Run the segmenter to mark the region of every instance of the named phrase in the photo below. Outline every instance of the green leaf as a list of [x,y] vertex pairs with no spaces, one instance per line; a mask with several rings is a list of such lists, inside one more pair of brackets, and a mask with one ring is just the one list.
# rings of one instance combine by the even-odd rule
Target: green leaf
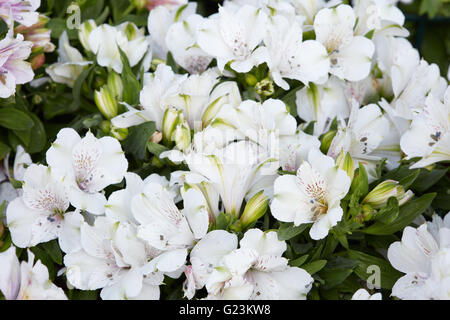
[[391,223],[387,225],[381,222],[377,222],[371,226],[360,231],[368,234],[379,235],[389,235],[401,230],[412,223],[414,219],[424,212],[431,204],[437,193],[430,193],[424,195],[419,198],[409,201],[401,207],[397,218]]
[[10,107],[0,108],[0,126],[8,129],[15,130],[25,130],[33,128],[33,120],[23,111],[16,108]]
[[278,238],[280,241],[284,241],[289,240],[305,231],[311,224],[303,224],[299,226],[294,226],[294,224],[292,223],[281,223],[281,227],[277,230]]
[[30,142],[26,149],[27,152],[31,154],[41,152],[45,147],[47,143],[47,137],[46,132],[44,126],[42,122],[36,114],[30,112],[29,115],[32,119],[34,123],[34,125],[32,129],[32,133],[30,138]]
[[310,255],[306,254],[294,260],[289,260],[289,265],[295,267],[299,267],[305,263],[309,256]]
[[122,78],[123,88],[123,101],[131,105],[137,105],[139,102],[139,94],[142,88],[141,85],[136,76],[133,72],[130,66],[129,61],[125,53],[118,46],[123,66],[122,75],[121,73]]
[[1,142],[0,143],[0,160],[4,158],[11,150],[11,148],[7,145]]
[[145,160],[146,156],[147,144],[150,138],[156,129],[155,123],[153,121],[149,122],[146,122],[137,126],[131,127],[127,139],[122,143],[124,151],[134,156],[136,160]]
[[305,270],[311,275],[312,275],[318,272],[323,268],[324,268],[327,263],[327,260],[317,260],[301,267]]
[[381,258],[375,257],[359,251],[349,250],[348,253],[349,257],[357,261],[357,265],[355,268],[355,273],[362,279],[367,281],[370,277],[376,275],[370,269],[368,270],[369,267],[374,266],[379,267],[380,272],[379,277],[381,284],[381,288],[388,289],[392,289],[392,287],[395,283],[402,275],[399,271],[395,270],[390,264],[389,262]]
[[411,187],[414,192],[421,193],[425,192],[427,190],[436,184],[441,178],[445,176],[449,169],[450,168],[440,169],[434,168],[436,169],[431,170],[431,171],[424,169],[422,169],[418,178],[412,185]]
[[72,112],[77,110],[80,106],[81,102],[81,94],[82,86],[93,69],[94,69],[95,65],[91,65],[91,66],[83,70],[76,80],[74,84],[74,86],[72,90],[73,96],[73,102],[70,104],[68,112]]
[[62,262],[63,255],[57,240],[53,240],[42,244],[42,246],[46,252],[51,258],[54,262],[60,265],[62,265],[63,260]]
[[419,169],[417,169],[413,171],[413,173],[405,177],[399,181],[399,185],[400,183],[405,189],[405,190],[409,188],[419,176],[421,170]]
[[290,114],[294,117],[298,116],[297,115],[296,95],[298,91],[304,87],[305,86],[301,85],[291,90],[284,95],[281,100],[285,103],[289,110]]

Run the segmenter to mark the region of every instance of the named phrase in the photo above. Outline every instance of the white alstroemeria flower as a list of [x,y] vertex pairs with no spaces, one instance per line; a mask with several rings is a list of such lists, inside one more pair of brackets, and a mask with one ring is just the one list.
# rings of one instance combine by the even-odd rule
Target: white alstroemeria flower
[[275,181],[274,190],[274,198],[270,206],[272,214],[276,219],[285,222],[293,222],[296,226],[307,223],[314,223],[309,233],[312,239],[317,240],[325,238],[331,228],[337,224],[342,218],[343,211],[340,205],[340,200],[345,197],[350,187],[350,179],[346,172],[338,168],[333,159],[322,154],[319,150],[314,149],[309,152],[308,162],[304,161],[298,170],[296,175],[285,175],[280,177]]
[[149,121],[155,121],[156,127],[159,132],[162,128],[163,118],[168,105],[165,101],[167,97],[176,95],[179,91],[179,86],[182,81],[187,78],[187,75],[182,76],[174,73],[170,67],[164,64],[159,64],[155,72],[151,74],[144,74],[144,86],[140,94],[140,102],[142,106],[141,111],[128,106],[129,111],[122,114],[112,119],[112,123],[115,127],[122,128],[133,126]]
[[409,77],[405,76],[397,80],[393,78],[393,84],[395,99],[391,102],[392,110],[387,110],[391,115],[410,120],[411,120],[422,110],[425,105],[425,101],[428,95],[431,94],[438,98],[442,98],[447,87],[447,81],[442,77],[440,75],[439,67],[435,64],[428,64],[426,61],[422,60]]
[[11,233],[12,240],[15,245],[22,248],[29,247],[58,238],[62,250],[68,252],[79,249],[77,230],[83,218],[78,212],[73,212],[65,213],[69,206],[69,200],[67,190],[61,177],[56,175],[51,169],[42,165],[31,164],[26,170],[24,174],[23,195],[15,199],[8,205],[6,213],[8,227]]
[[[163,280],[163,273],[175,271],[183,266],[187,252],[182,250],[166,258],[160,256],[160,251],[147,246],[144,242],[137,238],[135,228],[127,223],[116,222],[106,217],[96,217],[93,227],[84,222],[81,226],[81,250],[67,254],[64,258],[64,263],[67,267],[66,276],[70,284],[76,288],[83,290],[91,290],[102,289],[101,294],[102,299],[159,299],[159,286]],[[168,259],[172,259],[172,265],[166,261],[158,264],[159,272],[155,272],[155,266],[149,264]]]
[[178,209],[174,202],[173,195],[163,186],[154,182],[150,182],[145,185],[143,191],[132,199],[131,204],[131,210],[134,218],[138,223],[137,236],[145,241],[153,247],[163,251],[169,251],[179,249],[186,249],[192,247],[195,239],[201,239],[206,233],[209,226],[209,217],[205,202],[202,195],[199,191],[192,189],[188,190],[184,195],[184,210]]
[[116,26],[111,26],[107,24],[100,25],[89,34],[88,42],[91,49],[97,56],[97,61],[99,65],[111,68],[118,73],[122,72],[123,66],[119,51],[119,47],[124,52],[128,59],[131,67],[136,66],[148,51],[149,44],[145,35],[145,29],[138,29],[132,22],[126,22]]
[[269,154],[278,160],[279,156],[279,141],[284,137],[292,136],[296,133],[297,124],[296,120],[289,112],[283,101],[272,99],[267,99],[263,104],[250,100],[246,100],[236,107],[229,105],[224,106],[217,116],[216,120],[212,124],[213,127],[222,126],[233,128],[234,136],[229,135],[228,139],[237,140],[241,140],[248,139],[262,147]]
[[28,262],[19,262],[16,253],[16,248],[12,246],[7,250],[0,254],[0,290],[6,300],[68,300],[63,290],[52,283],[49,279],[49,274],[47,269],[39,260],[34,264],[34,254],[29,250],[27,251],[28,255]]
[[31,26],[38,22],[39,16],[39,12],[35,12],[40,6],[42,0],[30,0],[26,1],[20,0],[0,0],[0,17],[9,25],[14,24],[14,20],[15,21],[27,27]]
[[269,157],[265,149],[252,142],[246,141],[242,141],[232,143],[222,148],[215,150],[213,154],[206,154],[200,151],[192,151],[185,155],[184,159],[191,171],[186,173],[186,177],[189,181],[193,181],[197,184],[205,183],[210,185],[220,196],[224,208],[226,213],[239,217],[242,204],[244,199],[250,199],[253,195],[262,190],[267,196],[271,197],[273,182],[277,175],[278,165],[274,165],[275,159]]
[[289,84],[282,78],[296,79],[303,82],[306,86],[310,82],[319,83],[323,83],[327,80],[330,67],[327,50],[320,42],[312,40],[302,41],[302,37],[303,31],[300,24],[295,20],[289,20],[283,16],[278,15],[271,18],[271,22],[269,25],[267,35],[264,40],[269,55],[268,64],[271,74],[276,84],[286,90],[289,90]]
[[357,103],[353,100],[353,107],[347,124],[340,123],[338,130],[328,150],[328,155],[335,158],[339,155],[342,149],[344,153],[349,152],[355,162],[360,161],[366,164],[372,161],[378,161],[382,159],[381,157],[374,155],[375,152],[382,143],[385,137],[389,136],[389,130],[392,129],[386,116],[383,115],[380,108],[374,104],[367,105],[360,109]]
[[0,206],[5,200],[7,204],[16,198],[23,194],[21,189],[15,189],[9,179],[12,178],[19,181],[23,181],[24,173],[27,167],[32,164],[32,160],[30,156],[21,145],[18,145],[16,149],[16,153],[13,166],[13,170],[11,173],[9,166],[9,153],[3,160],[3,169],[0,164]]
[[174,59],[179,65],[192,74],[199,74],[206,70],[213,58],[200,49],[196,42],[197,40],[197,32],[200,25],[204,22],[205,18],[197,14],[189,15],[184,21],[177,22],[171,25],[167,32],[165,40],[167,47],[172,54]]
[[188,0],[144,0],[145,4],[145,7],[150,11],[151,11],[158,7],[163,6],[169,9],[175,9],[179,7],[180,6],[187,4]]
[[196,289],[201,289],[205,284],[208,291],[208,299],[237,299],[241,300],[248,299],[254,300],[265,299],[305,299],[314,279],[303,269],[288,266],[288,260],[281,256],[286,249],[285,241],[279,241],[275,232],[264,232],[257,229],[251,229],[246,232],[241,242],[238,250],[236,236],[225,231],[212,231],[193,248],[190,259],[193,266],[186,268],[187,278],[185,285],[185,294],[191,298]]
[[159,5],[150,11],[148,18],[148,30],[150,34],[150,47],[152,50],[154,58],[160,59],[165,61],[169,50],[166,44],[166,39],[168,31],[172,24],[183,21],[188,17],[196,13],[197,3],[190,2],[179,6],[169,6]]
[[361,288],[354,293],[351,299],[352,300],[382,300],[382,297],[381,293],[376,293],[371,295],[366,289]]
[[48,73],[54,82],[61,83],[65,84],[72,88],[76,80],[82,72],[86,65],[93,63],[85,60],[80,52],[75,48],[70,45],[66,31],[65,30],[59,38],[58,57],[58,62],[53,64],[46,68],[46,72]]
[[81,138],[77,132],[70,128],[64,128],[58,133],[57,138],[53,143],[51,148],[47,151],[46,156],[47,162],[53,170],[63,176],[68,189],[68,193],[70,202],[75,208],[87,211],[93,214],[99,215],[104,213],[106,201],[105,195],[100,192],[107,186],[121,182],[128,168],[128,163],[123,152],[119,141],[111,137],[104,137],[97,139],[92,133],[88,132],[84,138]]
[[183,289],[187,298],[192,299],[195,294],[195,291],[204,287],[208,281],[215,269],[214,268],[221,266],[222,258],[229,253],[236,249],[238,245],[238,239],[235,235],[223,230],[215,230],[208,233],[195,245],[190,254],[190,260],[191,266],[186,267],[185,273],[187,278],[184,284]]
[[236,12],[232,12],[224,7],[220,7],[218,15],[210,16],[201,27],[198,33],[198,45],[207,53],[217,59],[217,65],[222,72],[226,64],[231,61],[230,67],[237,72],[244,73],[249,71],[255,66],[267,61],[267,54],[263,47],[255,49],[262,41],[265,35],[268,21],[267,15],[260,9],[248,5],[244,5]]
[[280,140],[280,164],[282,169],[286,171],[297,171],[303,161],[307,160],[308,155],[311,149],[319,149],[321,144],[319,140],[316,136],[309,135],[300,130],[298,130],[294,135],[281,137]]
[[177,94],[169,96],[165,99],[165,104],[183,112],[184,117],[188,123],[190,128],[198,131],[202,129],[202,120],[203,114],[211,101],[210,100],[210,95],[215,85],[217,84],[219,75],[217,73],[215,69],[210,69],[199,75],[197,74],[191,75],[183,80],[180,84]]
[[16,93],[16,85],[30,82],[35,77],[30,63],[25,61],[30,56],[33,43],[29,41],[24,41],[24,38],[22,34],[17,34],[15,38],[12,29],[10,29],[4,38],[0,42],[0,98],[7,98]]
[[409,32],[402,28],[405,20],[405,16],[402,12],[396,5],[397,0],[353,0],[353,5],[358,21],[355,30],[356,34],[363,36],[372,30],[374,30],[375,34],[379,33],[408,36]]
[[371,69],[371,62],[375,49],[373,42],[367,38],[362,36],[355,36],[353,28],[356,22],[355,14],[352,7],[348,5],[341,5],[331,9],[327,8],[321,9],[317,14],[314,21],[314,28],[316,35],[316,40],[322,43],[326,48],[328,52],[331,64],[330,73],[342,79],[352,81],[358,81],[367,77]]
[[394,268],[406,274],[397,281],[392,290],[392,295],[401,299],[412,300],[448,300],[450,296],[450,216],[447,212],[444,219],[435,215],[432,222],[425,223],[416,229],[411,227],[405,227],[401,241],[395,242],[389,247],[387,255],[390,262]]
[[304,22],[306,26],[312,26],[314,22],[314,19],[317,13],[323,8],[332,7],[342,2],[341,0],[333,0],[329,1],[323,0],[288,0],[294,7],[296,11],[297,15],[305,17],[305,22]]
[[295,9],[292,4],[285,0],[228,0],[224,1],[223,6],[235,12],[239,10],[243,5],[249,5],[261,9],[269,16],[283,15],[288,18],[296,18],[300,20],[300,22],[304,18],[298,16],[296,17]]
[[128,172],[125,174],[126,188],[113,192],[109,197],[106,205],[105,206],[105,215],[112,220],[117,221],[130,223],[137,226],[138,222],[134,219],[131,207],[132,199],[143,191],[145,186],[149,183],[157,183],[164,187],[170,194],[173,199],[178,199],[179,196],[175,186],[170,186],[168,180],[164,177],[157,174],[152,174],[143,180],[135,173]]
[[423,110],[413,119],[410,129],[402,135],[400,142],[402,151],[407,155],[406,159],[417,157],[423,158],[410,167],[413,168],[419,168],[427,166],[437,162],[446,161],[450,161],[450,87],[448,87],[443,101],[430,94],[427,98]]
[[332,75],[324,85],[317,85],[312,84],[297,91],[296,98],[297,111],[300,118],[307,122],[315,121],[314,128],[314,135],[319,136],[328,131],[333,120],[336,116],[340,120],[347,118],[350,114],[350,104],[349,104],[345,94],[345,89],[343,81]]

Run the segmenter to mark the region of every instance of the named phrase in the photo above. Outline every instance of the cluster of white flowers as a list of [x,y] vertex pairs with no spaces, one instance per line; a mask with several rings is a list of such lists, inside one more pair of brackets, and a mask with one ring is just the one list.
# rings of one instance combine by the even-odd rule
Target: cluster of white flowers
[[[73,128],[62,129],[46,154],[46,165],[31,163],[31,158],[16,157],[27,166],[14,178],[23,182],[21,190],[6,208],[6,219],[15,247],[26,248],[56,239],[64,253],[64,272],[69,286],[82,290],[101,290],[102,299],[159,299],[164,277],[186,277],[183,288],[186,298],[199,298],[197,291],[206,288],[206,299],[306,299],[315,279],[304,269],[290,266],[283,255],[287,248],[285,241],[278,240],[276,232],[254,228],[254,224],[268,208],[277,221],[298,225],[311,224],[309,235],[312,240],[324,239],[343,218],[341,202],[349,192],[358,162],[366,168],[370,182],[380,179],[377,168],[385,158],[388,170],[396,169],[402,160],[411,161],[411,168],[421,168],[450,159],[450,88],[436,65],[425,62],[408,41],[402,12],[396,7],[396,0],[354,0],[352,6],[336,1],[312,0],[227,0],[211,17],[196,15],[196,2],[176,1],[150,8],[147,32],[130,22],[114,26],[87,21],[81,27],[78,38],[92,62],[71,44],[65,31],[59,38],[58,61],[45,69],[52,80],[72,87],[87,65],[96,64],[117,75],[124,72],[123,53],[131,67],[140,67],[143,87],[139,97],[139,108],[125,104],[127,112],[101,110],[114,128],[125,129],[153,120],[160,140],[171,149],[159,155],[172,163],[185,165],[186,170],[172,172],[168,178],[154,173],[144,179],[128,170],[128,162],[118,139],[108,136],[99,138],[88,132],[82,138]],[[448,298],[450,285],[450,218],[414,228],[406,227],[401,242],[393,243],[388,252],[389,260],[396,269],[407,274],[394,285],[392,294],[399,298]],[[64,293],[48,282],[48,272],[38,263],[33,267],[33,254],[19,276],[16,270],[19,263],[12,249],[0,255],[0,267],[9,266],[9,273],[0,272],[0,288],[7,299],[30,297],[65,298]],[[14,92],[16,84],[28,82],[34,77],[31,68],[24,60],[29,56],[32,44],[18,34],[16,39],[9,35],[0,42],[1,55],[0,96],[7,97]],[[36,3],[30,0],[27,9],[17,9],[25,3],[17,0],[12,6],[13,18],[25,25],[34,24]],[[414,195],[397,187],[397,182],[388,180],[387,191],[371,202],[385,204],[389,196],[396,196],[401,205]],[[304,85],[294,93],[297,110],[282,100],[272,97],[276,87],[286,92],[298,81]],[[238,79],[243,73],[247,84],[259,88],[251,99],[243,94]],[[215,228],[222,215],[230,217],[237,234]],[[250,72],[264,64],[268,67],[268,76],[260,81]],[[186,73],[178,74],[165,62],[168,53]],[[381,299],[363,290],[355,293],[353,299]],[[109,87],[96,92],[96,99],[102,100]],[[5,1],[0,1],[0,13],[5,10]],[[291,114],[295,110],[302,123]],[[119,186],[125,178],[126,188]],[[26,278],[29,286],[21,287]]]

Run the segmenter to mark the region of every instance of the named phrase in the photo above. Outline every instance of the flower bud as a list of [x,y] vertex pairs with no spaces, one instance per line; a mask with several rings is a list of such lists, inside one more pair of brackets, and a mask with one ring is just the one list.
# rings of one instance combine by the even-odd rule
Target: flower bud
[[92,20],[85,21],[81,26],[78,35],[80,41],[83,47],[88,51],[92,51],[90,47],[88,39],[90,34],[97,26],[94,20],[90,19]]
[[45,62],[45,54],[43,53],[37,55],[31,59],[31,66],[33,70],[35,70],[41,67]]
[[118,104],[109,87],[107,86],[103,86],[99,91],[95,91],[94,98],[96,104],[100,112],[108,119],[110,119],[118,115]]
[[107,85],[111,92],[113,96],[117,101],[121,101],[122,100],[123,88],[123,83],[121,78],[120,75],[113,71],[108,74],[107,83]]
[[344,152],[342,149],[339,155],[336,159],[336,163],[340,169],[346,172],[352,181],[354,177],[354,170],[355,172],[354,164],[353,160],[349,152],[347,152],[344,157]]
[[248,201],[246,205],[243,213],[240,219],[241,226],[244,228],[256,221],[263,216],[266,212],[268,208],[269,204],[269,199],[265,194],[264,196],[264,191],[261,191],[256,194]]
[[148,0],[132,0],[132,4],[139,10],[141,10],[146,7],[147,1]]
[[396,197],[400,206],[406,202],[414,195],[412,191],[408,190],[406,193],[403,187],[399,182],[392,180],[386,180],[378,185],[367,195],[363,201],[364,204],[368,204],[377,209],[381,208],[386,205],[387,202],[390,197]]
[[270,96],[275,92],[273,82],[271,79],[267,78],[266,78],[257,83],[256,82],[255,88],[256,92],[260,95],[265,96]]
[[321,142],[320,151],[321,149],[322,153],[327,154],[330,147],[336,135],[337,131],[335,130],[331,130],[324,134],[320,140]]
[[170,143],[168,142],[172,141],[172,136],[179,122],[179,115],[181,111],[178,111],[174,108],[167,108],[165,112],[163,118],[162,131],[163,137],[163,141],[166,143]]
[[191,134],[189,126],[186,121],[182,121],[184,122],[176,126],[176,128],[174,133],[173,134],[172,141],[175,141],[177,149],[181,150],[182,151],[186,150],[190,145],[191,143]]
[[118,140],[121,141],[125,140],[128,136],[129,130],[128,132],[128,128],[119,128],[112,126],[110,131],[110,135],[114,137]]
[[109,134],[111,130],[111,122],[109,120],[105,120],[100,124],[100,128],[104,134]]
[[246,83],[250,86],[252,86],[252,87],[256,85],[258,81],[256,77],[255,76],[251,74],[247,74],[245,78]]
[[150,142],[158,144],[156,143],[159,143],[162,139],[162,133],[158,131],[155,131],[152,135],[149,140]]

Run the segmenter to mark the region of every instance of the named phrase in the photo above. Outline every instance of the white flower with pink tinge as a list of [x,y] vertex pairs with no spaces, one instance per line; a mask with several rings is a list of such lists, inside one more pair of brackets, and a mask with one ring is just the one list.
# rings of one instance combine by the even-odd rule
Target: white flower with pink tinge
[[105,212],[106,197],[101,191],[109,185],[121,182],[128,168],[128,163],[123,152],[119,141],[111,137],[105,137],[98,139],[89,131],[83,139],[74,129],[68,128],[64,128],[59,132],[55,141],[47,152],[46,156],[47,162],[53,170],[63,176],[64,180],[68,187],[69,201],[75,208],[87,211],[93,214],[100,215]]
[[14,20],[15,21],[28,27],[34,24],[38,21],[39,15],[36,11],[40,4],[40,0],[26,0],[28,1],[20,0],[0,0],[0,18],[4,19],[8,25],[12,24]]
[[60,247],[65,252],[69,252],[78,249],[79,235],[77,230],[84,218],[77,212],[65,212],[69,207],[69,203],[68,194],[61,178],[55,175],[51,169],[42,165],[31,164],[26,170],[24,174],[23,195],[15,199],[8,205],[6,213],[7,223],[9,229],[11,233],[12,240],[15,245],[22,248],[29,247],[58,238]]
[[12,30],[10,30],[4,39],[0,41],[0,98],[7,98],[16,93],[16,85],[29,82],[35,77],[30,63],[25,61],[30,55],[33,43],[29,41],[24,41],[23,35],[17,34],[16,38],[13,37]]

